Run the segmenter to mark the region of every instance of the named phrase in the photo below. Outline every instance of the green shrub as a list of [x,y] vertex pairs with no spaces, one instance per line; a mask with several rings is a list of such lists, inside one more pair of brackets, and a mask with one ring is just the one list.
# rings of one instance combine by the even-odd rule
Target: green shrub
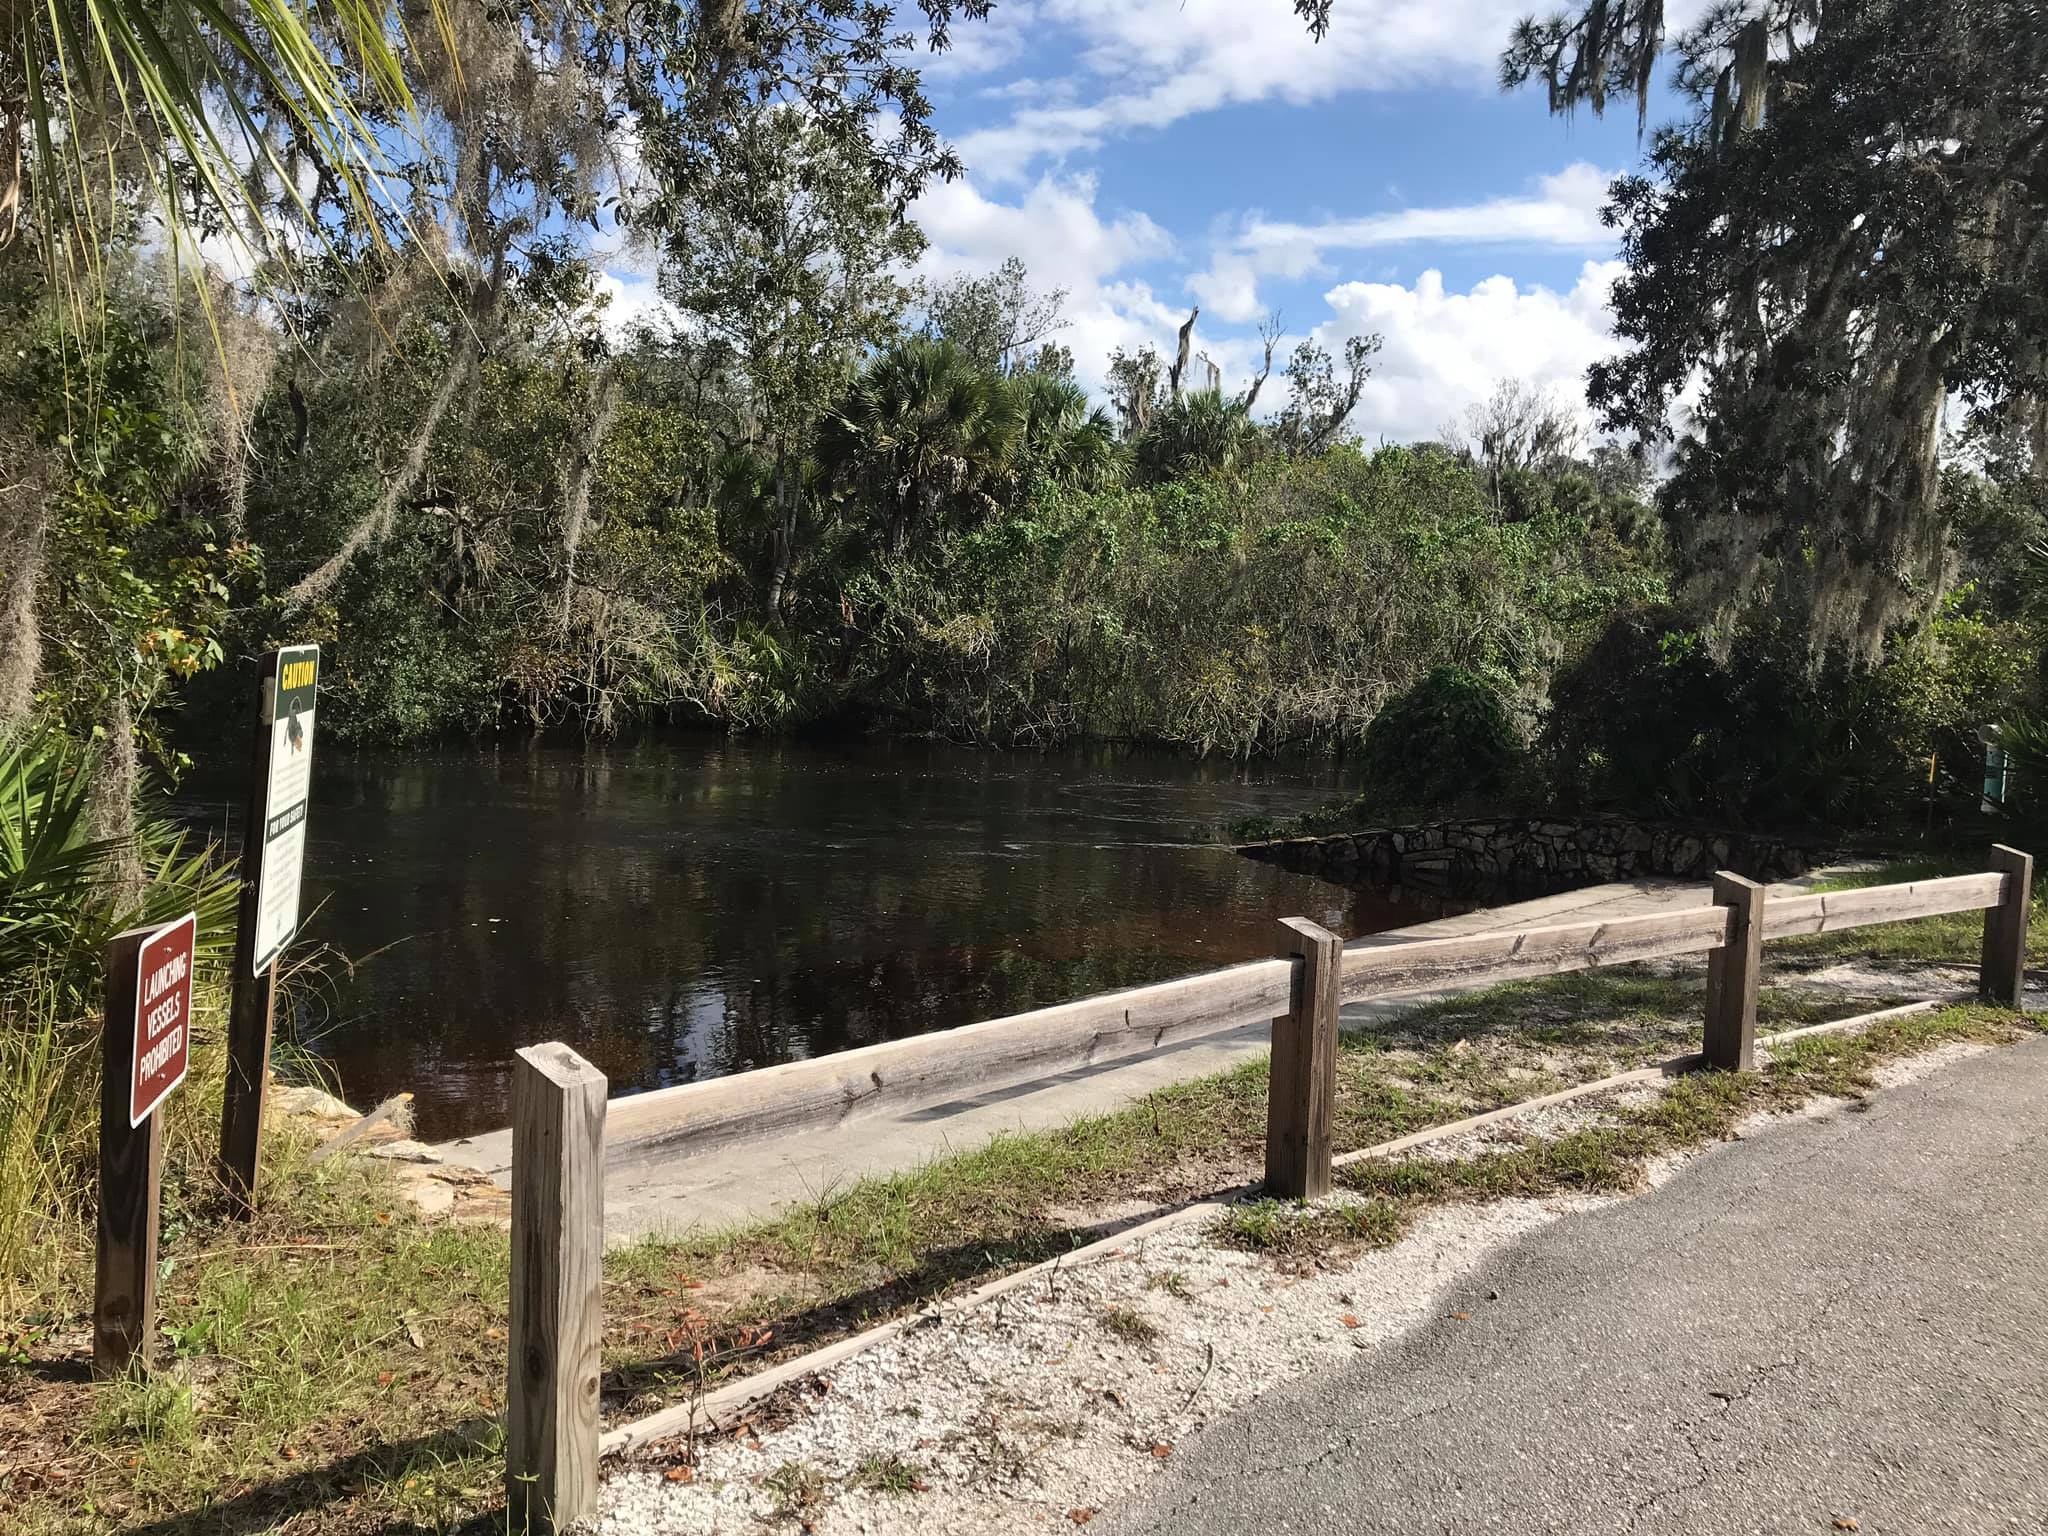
[[[86,820],[94,758],[54,735],[15,741],[0,749],[0,1317],[17,1285],[34,1292],[87,1219],[99,1107],[103,947],[121,929],[172,920],[190,910],[199,913],[198,987],[194,1008],[194,1055],[190,1077],[168,1112],[173,1146],[182,1148],[217,1123],[222,1062],[217,1024],[223,1012],[238,886],[210,846],[188,847],[188,835],[171,823],[144,819],[132,845],[90,837]],[[125,896],[112,876],[132,850],[146,879],[139,895]]]
[[1736,634],[1721,653],[1668,609],[1640,608],[1619,615],[1580,659],[1557,676],[1538,751],[1555,800],[1568,809],[1592,808],[1710,820],[1733,825],[1862,827],[1919,816],[1926,802],[1929,758],[1939,765],[1937,790],[1960,812],[1974,807],[1981,756],[1977,726],[2006,717],[2027,692],[2031,652],[2019,627],[1986,622],[1965,612],[1965,592],[1920,630],[1895,636],[1878,666],[1835,651],[1815,658],[1802,640],[1759,627]]
[[1507,788],[1521,758],[1522,742],[1505,703],[1494,687],[1476,674],[1454,666],[1437,666],[1409,690],[1390,701],[1372,721],[1365,734],[1361,756],[1367,799],[1376,805],[1425,809],[1471,798],[1497,795]]

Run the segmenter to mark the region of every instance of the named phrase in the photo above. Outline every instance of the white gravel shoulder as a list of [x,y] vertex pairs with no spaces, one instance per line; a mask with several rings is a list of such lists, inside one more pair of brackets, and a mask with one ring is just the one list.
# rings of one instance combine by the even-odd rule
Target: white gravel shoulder
[[[961,1313],[937,1317],[830,1371],[789,1426],[702,1444],[691,1482],[672,1481],[657,1463],[621,1467],[605,1484],[598,1529],[619,1536],[809,1528],[823,1535],[916,1529],[956,1536],[1082,1524],[1170,1461],[1181,1438],[1275,1386],[1381,1344],[1447,1307],[1451,1288],[1495,1250],[1566,1213],[1606,1202],[1559,1198],[1442,1209],[1425,1215],[1401,1242],[1337,1269],[1292,1274],[1270,1257],[1219,1246],[1201,1226],[1175,1230]],[[906,1495],[851,1488],[864,1462],[893,1456],[925,1485]],[[823,1490],[810,1501],[790,1499],[807,1474]]]

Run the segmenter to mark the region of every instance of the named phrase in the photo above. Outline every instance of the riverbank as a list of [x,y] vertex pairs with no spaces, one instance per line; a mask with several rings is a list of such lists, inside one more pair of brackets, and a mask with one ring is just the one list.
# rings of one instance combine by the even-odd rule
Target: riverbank
[[[387,1163],[345,1155],[311,1165],[305,1143],[285,1135],[268,1147],[266,1207],[248,1230],[192,1219],[165,1232],[164,1367],[154,1379],[95,1390],[81,1379],[84,1267],[8,1327],[0,1441],[9,1446],[0,1492],[33,1533],[252,1529],[292,1518],[295,1530],[354,1534],[392,1525],[485,1530],[498,1518],[507,1254],[502,1232],[423,1219],[401,1202]],[[1248,1180],[1258,1169],[1264,1134],[1265,1066],[1256,1061],[1228,1073],[1160,1090],[1117,1113],[1016,1136],[888,1178],[858,1181],[762,1224],[618,1247],[606,1261],[606,1416],[618,1423],[921,1306],[1009,1269],[1070,1251],[1109,1224]],[[1336,1146],[1352,1150],[1680,1053],[1696,1044],[1703,986],[1697,974],[1628,968],[1522,983],[1402,1012],[1346,1034]],[[1839,953],[1806,955],[1771,975],[1761,1003],[1765,1030],[1844,1016],[1882,999],[1804,985],[1798,970],[1844,963]],[[1901,1049],[2014,1025],[2012,1016],[1971,1009],[1941,1015],[1889,1036]],[[1825,936],[1836,945],[1897,929]]]
[[[660,1087],[909,1036],[1268,954],[1275,918],[1302,914],[1350,936],[1395,928],[1457,909],[1444,901],[1400,903],[1250,863],[1213,838],[1213,828],[1245,808],[1291,804],[1329,791],[1330,770],[1305,765],[1217,763],[1146,751],[973,752],[893,739],[821,748],[798,743],[681,735],[614,745],[548,744],[420,754],[332,753],[316,762],[303,944],[327,949],[326,981],[300,991],[290,1026],[326,1063],[343,1098],[362,1107],[410,1090],[422,1138],[437,1142],[508,1123],[510,1045],[559,1038],[604,1070],[615,1093]],[[180,808],[195,824],[221,830],[231,818],[233,775],[212,789],[196,775]]]
[[[626,1152],[608,1158],[606,1172],[606,1230],[610,1240],[707,1231],[763,1220],[818,1201],[863,1180],[904,1172],[1005,1135],[1056,1130],[1082,1117],[1114,1115],[1147,1095],[1265,1061],[1270,1042],[1270,1025],[1259,1023],[1045,1078],[996,1085],[970,1098],[864,1118],[776,1143],[664,1155]],[[1674,882],[1643,881],[1598,885],[1502,907],[1471,911],[1356,939],[1359,944],[1451,937],[1496,927],[1587,922],[1700,905],[1710,900],[1707,886]],[[509,1183],[511,1137],[508,1129],[442,1143],[433,1150],[451,1166],[485,1172],[504,1186]],[[1342,1028],[1353,1033],[1411,1012],[1421,1003],[1479,990],[1470,983],[1427,994],[1348,1004],[1341,1010]]]

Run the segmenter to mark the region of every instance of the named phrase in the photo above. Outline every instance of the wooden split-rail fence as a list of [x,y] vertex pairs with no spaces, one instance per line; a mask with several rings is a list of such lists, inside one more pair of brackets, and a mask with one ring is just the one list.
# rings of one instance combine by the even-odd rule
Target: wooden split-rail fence
[[1762,944],[1772,939],[1983,909],[1981,993],[2014,1008],[2021,999],[2033,858],[1999,845],[1984,873],[1810,895],[1768,897],[1764,886],[1729,872],[1714,876],[1711,904],[1634,916],[1442,938],[1352,945],[1304,918],[1280,922],[1275,957],[963,1027],[607,1102],[605,1076],[565,1045],[550,1042],[518,1051],[513,1080],[512,1253],[506,1449],[513,1528],[547,1532],[596,1512],[600,1436],[603,1167],[605,1155],[678,1154],[790,1135],[1160,1049],[1182,1041],[1269,1020],[1273,1031],[1264,1182],[1275,1195],[1312,1198],[1330,1192],[1339,1010],[1343,1003],[1696,953],[1709,955],[1701,1062],[1712,1069],[1752,1070]]

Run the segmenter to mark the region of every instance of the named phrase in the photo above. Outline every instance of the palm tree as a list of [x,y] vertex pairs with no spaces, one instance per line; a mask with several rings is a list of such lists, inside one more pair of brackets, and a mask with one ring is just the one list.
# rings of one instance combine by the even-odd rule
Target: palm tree
[[[398,53],[404,25],[390,0],[245,0],[230,6],[177,0],[0,0],[0,249],[15,242],[25,221],[40,241],[45,276],[58,287],[100,278],[100,251],[110,231],[109,191],[154,193],[157,215],[181,256],[192,233],[223,228],[263,248],[284,224],[318,233],[311,181],[367,218],[386,143],[412,121],[413,105]],[[442,0],[432,0],[433,22],[449,36]]]
[[1023,435],[1025,414],[1018,390],[977,366],[954,343],[922,337],[899,340],[872,358],[837,411],[830,413],[820,427],[819,454],[841,482],[855,484],[873,498],[884,519],[884,546],[890,555],[901,555],[914,535],[934,530],[949,514],[984,513],[995,508],[995,493],[1005,485]]
[[1233,476],[1248,466],[1263,444],[1263,435],[1245,407],[1212,389],[1190,392],[1166,401],[1155,410],[1133,450],[1138,468],[1147,480],[1159,482],[1208,473]]
[[1071,380],[1057,375],[1032,372],[1017,377],[1010,386],[1019,396],[1024,419],[1019,450],[1021,484],[1038,477],[1064,487],[1085,490],[1097,489],[1115,479],[1120,470],[1116,424],[1103,408],[1091,407],[1086,392]]

